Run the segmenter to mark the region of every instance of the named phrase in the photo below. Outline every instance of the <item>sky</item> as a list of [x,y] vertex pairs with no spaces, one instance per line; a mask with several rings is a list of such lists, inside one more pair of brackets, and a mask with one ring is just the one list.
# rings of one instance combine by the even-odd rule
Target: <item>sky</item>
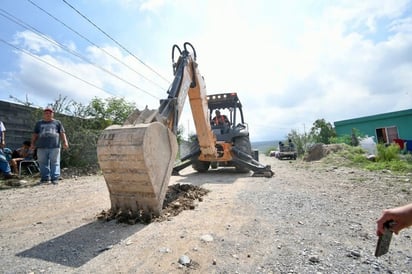
[[[242,103],[252,142],[282,140],[293,130],[302,133],[308,132],[316,119],[324,119],[332,124],[336,121],[412,108],[412,0],[347,0],[343,1],[325,0],[254,0],[36,0],[0,0],[0,101],[29,102],[41,108],[62,97],[87,105],[94,98],[118,97],[134,103],[140,109],[147,106],[152,109],[158,108],[159,100],[167,97],[167,89],[173,80],[172,47],[176,44],[180,47],[186,42],[190,42],[196,50],[198,67],[205,80],[207,93],[237,92]],[[187,134],[195,133],[188,100],[180,122]]]

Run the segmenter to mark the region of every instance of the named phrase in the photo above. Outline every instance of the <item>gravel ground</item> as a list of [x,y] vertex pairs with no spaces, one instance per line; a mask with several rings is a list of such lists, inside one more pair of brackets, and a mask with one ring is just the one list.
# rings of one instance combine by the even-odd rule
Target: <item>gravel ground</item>
[[170,215],[165,221],[131,225],[110,221],[100,221],[97,217],[101,212],[110,208],[109,196],[103,177],[98,175],[67,178],[56,185],[34,186],[31,179],[21,182],[21,186],[7,187],[0,192],[0,273],[7,273],[412,273],[412,229],[406,230],[393,237],[389,253],[378,258],[374,254],[377,238],[375,234],[376,221],[382,209],[407,203],[412,201],[412,187],[411,174],[401,176],[382,171],[372,172],[343,167],[338,162],[325,160],[307,163],[300,161],[282,161],[260,155],[260,162],[270,164],[275,174],[273,178],[252,177],[229,170],[216,170],[200,175],[189,168],[182,171],[182,175],[172,177],[170,184],[189,184],[210,190],[201,200],[195,200],[195,209],[182,211],[176,216]]

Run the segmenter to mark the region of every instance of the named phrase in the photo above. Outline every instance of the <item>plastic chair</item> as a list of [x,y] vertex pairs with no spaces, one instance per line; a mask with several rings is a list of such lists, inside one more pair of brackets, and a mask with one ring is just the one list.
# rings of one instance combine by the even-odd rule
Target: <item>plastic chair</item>
[[32,174],[40,171],[40,169],[39,165],[36,160],[32,159],[26,160],[28,159],[20,161],[19,166],[19,176],[21,176],[22,170],[22,168],[25,168],[28,172],[30,175],[34,175]]

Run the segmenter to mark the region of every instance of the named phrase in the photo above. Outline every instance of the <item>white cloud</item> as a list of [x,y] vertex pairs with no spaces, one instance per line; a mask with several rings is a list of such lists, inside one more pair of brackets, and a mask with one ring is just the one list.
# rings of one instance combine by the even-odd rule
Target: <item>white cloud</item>
[[[410,40],[411,36],[408,32],[399,32],[411,21],[400,17],[410,3],[406,1],[348,1],[335,3],[330,2],[316,10],[311,8],[307,1],[302,10],[296,9],[302,1],[286,3],[271,2],[271,7],[259,4],[247,6],[241,1],[234,5],[231,1],[212,2],[208,8],[201,11],[204,15],[201,27],[202,32],[192,37],[192,41],[197,51],[200,71],[204,75],[209,93],[232,91],[237,91],[245,106],[253,139],[265,139],[272,135],[274,139],[285,136],[290,129],[308,127],[319,117],[331,122],[343,119],[411,107],[412,97],[406,90],[411,88],[411,61],[407,55],[412,44]],[[265,9],[274,13],[272,17],[266,16]],[[290,11],[296,11],[292,17]]]
[[[412,107],[412,18],[410,13],[411,1],[259,1],[171,1],[167,0],[137,1],[122,0],[123,8],[127,6],[136,11],[136,21],[127,21],[127,27],[115,30],[124,37],[130,37],[129,43],[136,46],[135,54],[171,80],[170,49],[175,42],[180,45],[185,41],[191,42],[197,51],[200,72],[205,78],[208,93],[237,92],[244,105],[246,118],[250,127],[252,140],[261,140],[282,138],[292,129],[303,131],[304,127],[309,128],[316,119],[323,118],[329,122],[360,116],[404,109]],[[117,95],[136,102],[140,108],[148,104],[151,109],[158,106],[158,98],[166,97],[166,84],[132,56],[124,52],[116,46],[103,46],[105,50],[132,68],[160,85],[163,89],[156,86],[93,46],[82,48],[78,41],[67,39],[64,44],[81,51],[94,62],[144,90],[139,90],[83,61],[76,60],[54,45],[29,32],[24,32],[17,35],[16,41],[36,55]],[[22,56],[19,65],[20,71],[12,75],[25,86],[25,90],[31,90],[41,97],[40,90],[45,94],[44,98],[55,98],[56,91],[61,91],[77,100],[87,100],[95,96],[111,96],[36,61]],[[181,120],[182,125],[186,127],[192,119],[188,105]],[[3,79],[3,86],[12,83]],[[145,94],[146,89],[156,97]]]
[[33,52],[38,53],[44,50],[48,52],[55,52],[59,51],[60,48],[57,46],[52,38],[45,35],[41,36],[33,32],[29,31],[25,31],[21,32],[17,32],[15,36],[15,39],[13,43],[16,45],[21,45],[26,49],[29,51]]
[[140,8],[143,11],[149,11],[153,12],[157,10],[165,5],[165,0],[147,0],[142,2]]

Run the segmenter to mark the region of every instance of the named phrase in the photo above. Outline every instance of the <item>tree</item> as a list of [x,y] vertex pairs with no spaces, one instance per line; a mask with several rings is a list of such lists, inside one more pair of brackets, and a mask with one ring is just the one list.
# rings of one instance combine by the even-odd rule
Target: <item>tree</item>
[[325,121],[325,119],[317,119],[313,124],[312,128],[311,129],[310,134],[315,142],[320,143],[326,144],[330,144],[330,138],[332,137],[336,137],[336,133],[331,123]]
[[101,129],[103,129],[110,125],[115,124],[122,125],[129,115],[136,109],[136,105],[134,103],[128,102],[123,98],[110,97],[104,100],[100,98],[94,97],[87,107],[85,115],[88,117],[93,118],[96,124],[95,126]]
[[296,130],[293,129],[288,135],[287,138],[291,140],[295,144],[297,151],[298,155],[303,155],[306,151],[307,147],[312,143],[312,140],[311,135],[305,132],[302,134],[301,134]]

